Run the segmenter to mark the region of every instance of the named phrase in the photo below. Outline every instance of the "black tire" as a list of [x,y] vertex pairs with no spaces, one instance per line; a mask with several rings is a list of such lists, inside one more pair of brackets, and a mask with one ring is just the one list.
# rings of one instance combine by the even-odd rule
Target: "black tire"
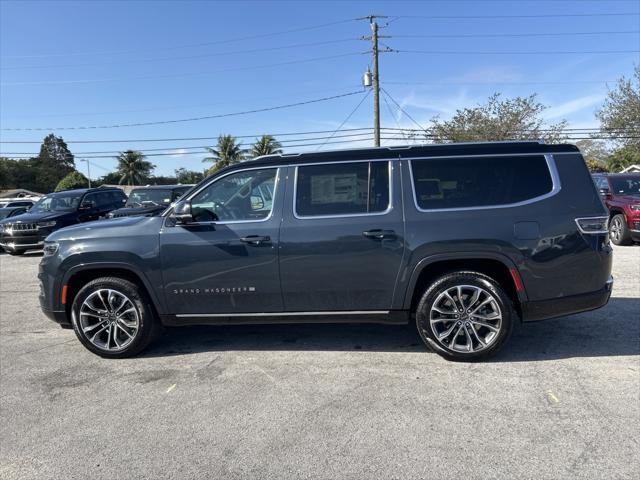
[[[92,352],[104,358],[125,358],[134,356],[141,352],[157,337],[161,330],[161,326],[154,309],[145,291],[133,282],[117,277],[103,277],[91,281],[82,288],[74,298],[72,306],[72,323],[75,334],[83,345]],[[89,335],[82,330],[80,312],[81,308],[86,299],[97,291],[109,289],[125,297],[133,304],[137,318],[138,326],[133,338],[124,348],[111,350],[99,347],[92,342]],[[108,341],[110,345],[110,337]]]
[[20,256],[25,254],[26,250],[7,250],[8,253],[13,256]]
[[611,219],[609,225],[609,236],[612,243],[619,246],[625,246],[630,245],[633,243],[630,232],[627,227],[624,215],[620,214],[615,214]]
[[[511,335],[517,316],[511,300],[497,282],[491,278],[478,272],[467,271],[451,272],[441,277],[428,287],[420,300],[416,309],[416,324],[419,335],[429,348],[448,360],[461,361],[476,361],[486,359],[495,354],[508,340]],[[480,320],[477,315],[468,316],[470,311],[485,300],[488,300],[487,306],[476,311],[483,312],[485,308],[494,310],[498,307],[501,318],[497,324],[498,319],[488,321]],[[442,314],[432,309],[437,300],[436,308],[442,309],[443,302],[448,303],[450,308],[463,307],[463,311]],[[452,295],[453,303],[447,300],[446,293],[451,289],[457,290],[457,286],[462,286],[462,305],[458,304],[458,295]],[[492,326],[499,325],[496,332],[485,326],[478,325],[479,321]],[[471,349],[467,351],[457,350],[467,344],[471,339]],[[464,334],[465,344],[459,346],[460,333]],[[480,296],[474,301],[471,292],[479,291]],[[456,334],[438,338],[438,334],[444,335],[448,330]],[[454,343],[453,348],[446,343]],[[432,315],[438,316],[432,321]],[[484,338],[485,344],[479,343]]]

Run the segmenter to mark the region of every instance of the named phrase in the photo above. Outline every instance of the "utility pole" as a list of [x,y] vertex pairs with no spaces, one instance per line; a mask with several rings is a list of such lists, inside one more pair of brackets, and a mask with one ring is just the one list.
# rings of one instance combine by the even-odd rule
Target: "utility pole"
[[380,116],[379,93],[379,72],[378,59],[379,55],[378,46],[378,23],[371,21],[372,41],[373,67],[373,91],[374,113],[374,146],[379,147],[380,145]]
[[[372,44],[373,66],[372,80],[373,96],[374,131],[374,146],[379,147],[380,145],[380,111],[379,96],[380,92],[379,61],[379,54],[380,52],[378,44],[379,38],[390,38],[387,36],[380,36],[378,33],[379,26],[375,20],[377,18],[387,18],[386,16],[374,15],[360,18],[357,20],[369,20],[372,33],[370,37],[362,37],[363,40],[371,40]],[[382,52],[392,51],[391,49],[385,48]]]
[[85,159],[80,159],[80,161],[85,162],[86,162],[87,166],[87,170],[88,174],[87,178],[88,180],[88,188],[91,188],[91,181],[90,168],[90,164],[89,160]]

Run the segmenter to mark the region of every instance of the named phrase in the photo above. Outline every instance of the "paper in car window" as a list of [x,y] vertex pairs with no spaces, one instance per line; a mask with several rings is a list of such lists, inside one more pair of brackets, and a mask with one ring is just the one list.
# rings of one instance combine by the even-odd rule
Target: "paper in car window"
[[351,203],[356,201],[357,197],[357,173],[336,175],[319,175],[311,177],[311,204],[340,203]]

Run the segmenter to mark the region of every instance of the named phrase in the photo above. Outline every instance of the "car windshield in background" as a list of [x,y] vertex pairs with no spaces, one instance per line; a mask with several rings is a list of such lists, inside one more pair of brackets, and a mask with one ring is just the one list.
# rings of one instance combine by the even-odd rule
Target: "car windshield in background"
[[15,209],[9,208],[4,208],[0,207],[0,220],[4,219],[9,217],[9,216],[14,210]]
[[126,207],[138,207],[161,206],[165,206],[171,204],[172,190],[155,190],[136,190],[132,191],[126,203]]
[[44,197],[31,208],[30,212],[49,212],[72,211],[77,209],[83,194],[73,193],[68,194],[58,194]]
[[620,177],[618,178],[611,178],[611,181],[613,192],[617,194],[626,194],[631,195],[640,196],[640,177]]

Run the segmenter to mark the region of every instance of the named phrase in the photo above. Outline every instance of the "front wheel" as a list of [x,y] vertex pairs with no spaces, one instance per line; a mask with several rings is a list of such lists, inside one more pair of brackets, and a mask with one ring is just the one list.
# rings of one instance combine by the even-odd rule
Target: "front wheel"
[[146,294],[138,285],[122,278],[114,277],[103,277],[91,281],[80,290],[73,301],[72,310],[72,324],[77,337],[87,349],[103,357],[110,358],[123,358],[135,355],[147,347],[156,335],[160,327]]
[[432,284],[423,295],[416,310],[417,329],[423,341],[435,352],[447,359],[461,361],[471,361],[484,359],[496,353],[510,337],[516,317],[511,301],[497,282],[487,276],[477,272],[454,272],[441,277]]
[[609,226],[609,235],[611,240],[614,244],[619,246],[630,245],[632,241],[631,235],[627,228],[625,219],[623,214],[616,214],[611,220]]

